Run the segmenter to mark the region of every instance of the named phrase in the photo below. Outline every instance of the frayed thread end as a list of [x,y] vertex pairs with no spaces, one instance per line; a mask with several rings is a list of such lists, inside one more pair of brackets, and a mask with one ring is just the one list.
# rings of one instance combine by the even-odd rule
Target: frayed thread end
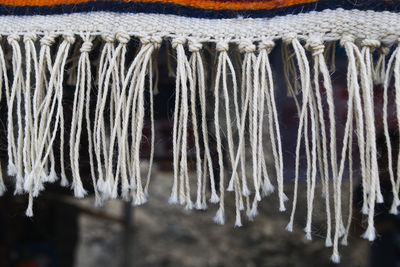
[[289,232],[293,232],[293,223],[291,222],[289,222],[286,227],[285,230]]
[[213,219],[214,222],[220,225],[224,225],[225,223],[225,219],[224,210],[221,208],[219,208],[216,214]]
[[369,225],[367,228],[367,230],[360,236],[363,238],[368,240],[372,242],[373,241],[375,240],[376,236],[375,228],[373,226]]
[[334,252],[331,257],[330,259],[333,263],[338,264],[340,263],[340,255],[336,252]]

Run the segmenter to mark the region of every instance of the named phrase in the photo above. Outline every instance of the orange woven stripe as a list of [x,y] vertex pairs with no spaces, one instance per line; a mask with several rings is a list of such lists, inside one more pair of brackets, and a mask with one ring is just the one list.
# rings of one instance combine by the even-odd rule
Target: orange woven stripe
[[[266,0],[262,1],[258,0],[251,0],[247,1],[243,0],[228,0],[224,1],[202,0],[123,0],[129,2],[136,2],[163,3],[176,4],[195,7],[195,8],[212,9],[216,10],[221,9],[243,10],[260,9],[271,9],[289,6],[297,4],[300,4],[316,2],[319,0]],[[94,0],[0,0],[0,5],[21,6],[47,6],[65,4],[67,5],[85,3]]]

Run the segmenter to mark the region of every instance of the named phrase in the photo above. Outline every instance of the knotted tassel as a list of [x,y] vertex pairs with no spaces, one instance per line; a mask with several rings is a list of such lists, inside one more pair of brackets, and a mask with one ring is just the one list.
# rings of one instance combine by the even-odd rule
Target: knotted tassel
[[385,79],[386,73],[386,57],[389,53],[391,49],[390,48],[390,47],[384,44],[379,48],[378,53],[378,59],[375,66],[373,73],[374,77],[373,76],[375,84],[383,84]]
[[400,121],[400,95],[397,90],[400,88],[400,44],[400,40],[399,38],[396,48],[390,58],[388,62],[383,85],[384,90],[383,95],[383,122],[385,138],[387,146],[388,162],[388,167],[389,175],[392,187],[393,201],[390,209],[390,213],[396,215],[398,214],[398,207],[400,206],[399,193],[400,180],[399,178],[400,170],[399,171],[400,164],[400,160],[398,156],[397,165],[397,172],[396,176],[397,180],[395,178],[393,167],[393,163],[392,146],[389,133],[388,118],[388,89],[391,81],[392,73],[394,73],[395,96],[396,112],[397,120]]
[[[6,95],[7,105],[9,101],[9,81],[7,73],[7,66],[5,62],[4,52],[2,47],[0,44],[0,102],[3,95],[3,83],[5,89]],[[6,186],[3,179],[3,175],[1,165],[0,166],[0,196],[2,196],[6,190]],[[8,152],[10,156],[11,151],[8,151]],[[1,42],[1,37],[0,40]]]
[[24,132],[24,147],[23,152],[24,172],[24,176],[27,176],[32,170],[32,147],[33,149],[32,142],[33,121],[32,112],[32,101],[31,94],[32,88],[31,83],[32,71],[35,75],[38,70],[38,60],[34,42],[36,41],[37,37],[34,33],[29,33],[24,36],[26,68],[24,98],[25,123]]
[[[38,133],[34,133],[34,136],[42,137],[35,140],[35,149],[36,153],[34,159],[32,171],[25,180],[24,187],[25,190],[31,192],[33,185],[33,196],[36,197],[43,186],[41,174],[51,151],[53,143],[56,137],[60,121],[62,110],[62,103],[63,89],[62,87],[64,75],[64,69],[68,55],[69,50],[75,39],[72,34],[64,35],[64,39],[60,45],[52,69],[45,98],[44,99],[37,111],[40,118],[39,127],[34,127],[35,130],[38,129]],[[32,215],[32,196],[30,196],[27,210],[27,214]],[[53,129],[51,129],[52,123],[53,125]],[[52,122],[54,118],[55,122],[53,123]]]
[[[155,50],[152,59],[149,63],[149,88],[150,110],[151,134],[151,144],[150,153],[149,164],[146,182],[144,190],[146,197],[150,196],[149,195],[149,186],[151,177],[154,158],[155,136],[154,113],[154,95],[158,94],[158,81],[159,77],[158,76],[157,53],[161,46],[162,41],[160,37],[153,37],[153,40],[158,40],[155,42],[153,42]],[[152,80],[154,75],[154,81]]]
[[[104,35],[102,37],[105,41],[100,57],[99,66],[97,77],[98,91],[95,112],[95,116],[93,130],[93,138],[94,152],[96,160],[98,176],[97,185],[98,189],[101,193],[104,200],[110,198],[112,194],[113,181],[111,181],[112,177],[106,175],[106,171],[100,166],[108,166],[108,151],[105,125],[103,113],[107,102],[107,98],[109,91],[108,84],[109,86],[111,75],[115,78],[115,73],[113,73],[113,68],[116,64],[116,58],[113,58],[115,35]],[[113,65],[110,64],[114,61]]]
[[[73,105],[70,136],[70,140],[69,144],[70,148],[70,153],[71,169],[73,181],[72,187],[73,187],[75,196],[82,197],[86,194],[82,184],[79,169],[79,151],[83,117],[85,101],[90,102],[91,78],[91,68],[89,54],[92,48],[92,42],[94,38],[88,35],[81,35],[83,42],[80,49],[80,55],[77,67],[76,82]],[[95,185],[95,176],[92,152],[92,141],[89,137],[89,156],[92,180]],[[96,205],[100,202],[99,198],[99,194],[96,186],[94,186],[95,200]],[[89,121],[88,125],[90,125]]]
[[[16,176],[15,194],[18,194],[22,193],[24,180],[23,176],[22,161],[22,150],[23,134],[21,104],[21,94],[23,83],[22,57],[20,47],[18,42],[19,40],[19,35],[11,35],[6,39],[12,48],[12,52],[13,80],[10,88],[11,92],[7,93],[8,97],[8,130],[7,128],[8,136],[8,149],[9,153],[8,166],[8,176]],[[14,104],[16,105],[17,120],[18,128],[17,140],[15,140],[14,131]],[[17,103],[13,103],[16,99]]]
[[[149,71],[151,58],[154,51],[161,44],[161,39],[156,37],[150,38],[141,37],[141,48],[133,61],[130,65],[126,73],[121,89],[121,94],[127,92],[126,105],[125,114],[121,116],[124,118],[122,125],[121,140],[125,140],[127,137],[129,125],[129,120],[128,120],[130,113],[132,119],[131,123],[132,137],[132,141],[131,150],[133,154],[130,157],[133,162],[132,170],[134,171],[131,176],[130,187],[132,200],[134,205],[140,205],[146,202],[147,200],[142,184],[140,169],[140,145],[142,140],[144,115],[144,93],[146,73]],[[117,107],[116,118],[121,115],[122,102]],[[124,158],[127,153],[125,146],[121,146],[121,154]],[[114,136],[118,133],[115,127],[111,135]]]
[[[33,111],[33,138],[36,142],[32,142],[32,146],[37,143],[39,131],[39,121],[45,119],[46,114],[39,111],[43,102],[46,92],[48,85],[48,81],[46,77],[47,73],[52,73],[53,66],[52,65],[51,47],[54,42],[55,37],[56,37],[54,33],[48,33],[42,37],[40,41],[40,50],[39,55],[38,70],[35,76],[35,88],[33,98],[33,103],[32,107]],[[48,171],[48,162],[45,163],[42,174],[41,174],[43,182],[54,182],[57,178],[55,167],[55,159],[54,155],[53,148],[50,148],[49,160],[50,162],[50,171]],[[67,186],[68,182],[66,176],[61,175],[61,186]],[[33,162],[35,159],[35,152],[31,155]],[[47,142],[48,142],[50,137],[48,137]],[[32,147],[32,153],[34,150]]]
[[[284,42],[292,44],[298,62],[303,93],[302,100],[302,105],[300,114],[299,119],[299,126],[297,138],[296,151],[295,174],[295,181],[291,217],[290,215],[290,220],[286,228],[289,231],[293,231],[293,224],[296,207],[297,199],[297,195],[299,175],[299,163],[301,139],[302,135],[303,127],[304,129],[305,140],[306,146],[306,153],[308,154],[309,150],[307,141],[308,139],[307,128],[307,112],[308,102],[310,98],[309,94],[311,90],[310,77],[310,72],[307,58],[304,49],[300,43],[295,35],[290,35],[285,38]],[[307,166],[308,171],[310,163],[308,161]],[[307,159],[309,157],[307,154]]]
[[[275,98],[275,92],[271,67],[269,59],[269,55],[276,44],[270,40],[262,40],[259,45],[259,56],[260,65],[261,87],[265,95],[267,103],[267,108],[269,128],[269,133],[271,141],[271,146],[275,164],[275,169],[277,180],[280,205],[280,210],[284,211],[284,203],[287,199],[283,189],[283,159],[281,135]],[[265,194],[271,193],[275,190],[269,180],[265,180],[263,186],[263,190]]]
[[[223,75],[223,82],[226,81],[226,76],[227,68],[226,70],[227,52],[229,49],[229,44],[226,40],[222,40],[217,43],[216,48],[219,54],[218,57],[217,73],[216,73],[214,93],[215,103],[215,120],[214,120],[216,140],[217,144],[218,161],[219,167],[219,176],[220,182],[219,189],[220,193],[219,208],[214,218],[215,222],[221,225],[225,223],[224,198],[225,185],[224,184],[224,168],[222,148],[222,143],[220,131],[219,112],[220,105],[219,103],[220,97],[219,93],[220,79],[221,75]],[[228,115],[229,106],[226,112]],[[227,128],[230,128],[230,125],[227,125]],[[226,124],[230,123],[230,118],[228,123]],[[228,147],[231,148],[231,146]]]
[[372,242],[376,237],[374,225],[375,207],[375,202],[382,203],[383,201],[383,197],[380,190],[379,173],[377,158],[376,140],[375,121],[374,109],[373,88],[372,76],[370,76],[368,68],[370,63],[366,60],[362,60],[363,58],[357,47],[355,50],[355,54],[358,58],[360,71],[362,94],[364,109],[366,132],[366,152],[367,158],[366,162],[370,164],[371,169],[369,173],[370,175],[370,189],[368,199],[369,212],[368,213],[368,226],[366,231],[362,236]]
[[[121,157],[121,147],[127,145],[123,142],[127,139],[122,137],[121,120],[125,118],[121,113],[126,105],[125,102],[125,91],[121,91],[121,79],[124,78],[123,71],[124,66],[119,63],[125,61],[126,46],[130,38],[126,33],[119,31],[116,35],[116,39],[118,40],[118,44],[111,54],[112,56],[103,80],[104,94],[103,100],[107,99],[108,93],[105,91],[110,91],[110,103],[111,107],[110,118],[113,122],[110,125],[110,136],[107,156],[105,159],[106,163],[105,174],[104,194],[108,197],[115,199],[118,194],[117,192],[118,188],[120,167],[122,170],[122,193],[126,199],[129,194],[129,182],[125,172],[127,168],[126,165],[128,161],[119,160]],[[114,149],[115,143],[118,143],[119,150],[120,154],[119,153],[115,174],[114,173]],[[103,102],[100,108],[100,114],[104,113],[105,104]]]
[[314,81],[316,98],[319,117],[319,122],[321,129],[320,128],[322,139],[322,146],[323,168],[321,173],[324,185],[324,193],[327,217],[327,234],[325,244],[328,247],[332,246],[331,235],[331,219],[329,198],[330,200],[329,191],[329,165],[327,157],[328,156],[327,143],[324,114],[319,86],[319,73],[321,73],[323,77],[323,82],[326,93],[327,104],[328,103],[330,129],[330,156],[333,179],[335,182],[337,175],[337,166],[336,143],[336,134],[335,111],[333,96],[333,90],[329,72],[324,55],[323,57],[324,46],[320,37],[316,36],[309,39],[307,44],[313,53],[314,67]]
[[[366,73],[365,77],[362,77],[362,82],[367,83],[370,90],[370,96],[366,95],[366,91],[364,90],[365,93],[363,94],[364,98],[369,97],[372,102],[372,107],[374,107],[374,97],[373,93],[374,81],[373,77],[374,77],[373,55],[373,51],[380,47],[380,41],[371,39],[364,39],[361,44],[362,47],[361,52],[362,59],[365,64],[365,73]],[[377,203],[383,203],[383,197],[381,193],[379,181],[376,185],[376,199]],[[371,170],[371,158],[367,157],[366,165],[367,171]],[[366,155],[371,155],[370,149],[371,149],[369,144],[366,148]],[[369,141],[367,134],[366,139],[368,144],[375,142],[375,137]],[[362,69],[360,69],[360,73],[362,73]],[[364,104],[364,108],[368,106]],[[371,174],[367,175],[371,177]]]
[[200,143],[198,131],[198,122],[197,118],[196,101],[197,96],[196,89],[198,89],[199,98],[200,102],[201,118],[202,137],[204,145],[204,160],[203,165],[207,168],[210,175],[210,180],[212,184],[212,189],[215,195],[216,194],[214,177],[213,175],[212,162],[208,141],[208,134],[206,116],[205,91],[205,81],[203,61],[201,54],[202,45],[200,41],[194,39],[190,39],[189,44],[189,51],[192,53],[189,61],[191,66],[193,81],[191,88],[191,104],[192,124],[195,142],[197,185],[197,194],[195,206],[196,209],[202,210],[207,208],[205,192],[203,189],[205,186],[205,179],[207,170],[202,171],[202,163],[200,151]]

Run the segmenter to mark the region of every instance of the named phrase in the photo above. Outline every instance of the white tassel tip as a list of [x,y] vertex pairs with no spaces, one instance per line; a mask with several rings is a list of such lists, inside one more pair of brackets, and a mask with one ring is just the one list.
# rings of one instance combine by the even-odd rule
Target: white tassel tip
[[255,206],[253,205],[252,209],[247,212],[246,214],[249,220],[252,221],[253,221],[256,216],[258,215],[258,211],[257,206]]
[[280,212],[285,212],[286,210],[285,205],[282,203],[281,202],[279,209]]
[[394,215],[398,215],[399,214],[397,205],[393,204],[390,209],[390,214]]
[[376,203],[380,204],[384,203],[384,199],[381,193],[379,193],[377,194]]
[[169,198],[168,203],[172,205],[174,205],[178,204],[178,198],[176,193],[172,192],[170,197]]
[[192,210],[193,208],[193,204],[191,201],[186,204],[184,209],[187,210]]
[[53,169],[47,177],[46,182],[53,183],[58,180],[58,178],[56,173]]
[[31,207],[28,207],[26,210],[25,215],[28,217],[33,217],[33,211]]
[[137,206],[142,205],[147,202],[147,198],[143,195],[145,194],[138,194],[135,199],[134,204],[133,202],[134,206]]
[[333,263],[338,264],[340,263],[340,257],[338,253],[333,253],[330,259]]
[[341,241],[341,245],[344,246],[348,246],[348,240],[346,239],[342,239]]
[[196,202],[195,209],[198,210],[205,210],[207,209],[207,205],[206,203],[202,203]]
[[63,187],[68,187],[69,185],[69,183],[67,179],[64,175],[62,175],[60,185]]
[[17,174],[17,170],[15,165],[13,163],[9,163],[8,165],[7,172],[8,176],[15,176]]
[[368,215],[369,209],[365,204],[364,206],[363,206],[361,211],[363,215]]
[[105,202],[103,198],[101,197],[96,197],[95,200],[94,206],[97,207],[103,207]]
[[275,189],[274,186],[269,182],[264,182],[263,185],[262,190],[263,196],[268,196],[272,194],[272,192],[273,194]]
[[361,237],[368,240],[372,242],[373,241],[375,240],[376,236],[375,230],[374,227],[369,226],[367,229]]
[[251,193],[247,186],[243,186],[242,191],[242,195],[246,197],[246,196],[250,196]]
[[283,193],[283,201],[286,202],[289,200],[289,199],[285,193]]
[[83,188],[82,184],[77,184],[79,185],[74,186],[74,194],[76,198],[84,198],[87,193],[87,191]]
[[234,179],[231,179],[229,183],[227,189],[226,187],[226,191],[231,192],[235,191],[234,190],[234,185],[233,187],[234,182],[233,184]]
[[305,238],[310,241],[312,240],[311,232],[306,232]]
[[[23,188],[25,192],[29,192],[32,188],[33,184],[33,176],[32,174],[28,174],[25,178],[23,186]],[[17,178],[17,180],[20,179],[22,178]]]
[[289,222],[285,229],[285,230],[289,232],[293,232],[293,223],[291,222]]
[[38,197],[40,192],[43,191],[44,191],[45,188],[43,183],[41,181],[35,185],[33,192],[33,197]]
[[219,198],[216,194],[212,194],[210,199],[209,200],[210,203],[217,203],[221,200]]
[[328,237],[327,239],[326,237],[325,243],[325,247],[332,247],[333,243],[332,245],[332,241],[330,237]]
[[242,227],[243,226],[241,220],[241,219],[239,212],[236,216],[235,225],[233,226],[238,227]]
[[20,183],[16,183],[16,186],[14,191],[14,195],[19,195],[23,193],[23,189],[21,184]]
[[225,223],[225,218],[224,213],[222,209],[218,209],[217,213],[216,214],[213,219],[214,222],[220,225],[224,225]]

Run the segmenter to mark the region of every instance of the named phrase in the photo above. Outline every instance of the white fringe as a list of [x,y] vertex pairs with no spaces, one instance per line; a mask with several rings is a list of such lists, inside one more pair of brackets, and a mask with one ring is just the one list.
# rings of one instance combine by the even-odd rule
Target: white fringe
[[[154,104],[153,96],[158,90],[158,76],[157,55],[163,40],[176,56],[176,70],[172,71],[173,62],[168,65],[176,80],[172,138],[174,175],[169,203],[185,205],[185,209],[207,209],[207,201],[220,205],[213,220],[220,225],[226,223],[225,200],[233,191],[235,202],[235,227],[242,227],[242,210],[251,221],[259,213],[258,206],[262,198],[274,193],[276,188],[280,211],[285,211],[284,168],[284,142],[281,135],[273,72],[269,57],[276,43],[273,39],[264,38],[257,40],[243,38],[239,40],[215,39],[215,45],[193,36],[179,35],[170,38],[154,35],[139,36],[140,44],[132,62],[127,62],[128,44],[134,36],[121,30],[100,36],[86,32],[58,34],[54,31],[43,34],[28,33],[7,35],[9,59],[5,55],[4,45],[0,47],[0,99],[4,90],[7,105],[8,175],[15,177],[15,194],[29,193],[26,216],[33,216],[33,199],[38,196],[48,182],[55,182],[59,173],[63,187],[70,183],[76,197],[81,198],[88,194],[86,183],[80,173],[81,133],[87,132],[90,172],[96,205],[102,205],[105,200],[119,197],[138,205],[144,204],[149,196],[155,147]],[[335,108],[332,83],[327,61],[333,69],[336,43],[318,34],[300,36],[289,33],[283,38],[282,54],[284,65],[283,76],[299,113],[299,123],[296,143],[294,189],[290,219],[286,229],[293,232],[300,180],[300,157],[304,148],[306,163],[307,212],[304,229],[307,239],[312,239],[312,223],[315,208],[314,201],[317,178],[321,177],[327,224],[325,246],[333,246],[332,262],[339,262],[339,239],[347,246],[353,208],[353,153],[352,140],[355,131],[358,145],[363,192],[363,211],[367,216],[367,230],[362,236],[372,242],[376,236],[374,225],[375,204],[383,202],[379,179],[373,94],[373,84],[383,83],[383,124],[388,156],[388,169],[392,187],[393,201],[389,212],[398,214],[400,183],[399,174],[400,160],[396,163],[398,167],[395,174],[388,120],[388,92],[393,75],[397,118],[400,121],[400,50],[397,46],[386,62],[391,47],[376,40],[363,39],[358,47],[353,36],[343,36],[340,41],[347,54],[348,110],[339,159],[337,153],[336,134]],[[149,168],[145,177],[141,172],[141,148],[145,116],[149,117],[151,130]],[[74,84],[71,126],[70,130],[65,127],[63,100],[67,82]],[[350,193],[348,203],[348,217],[345,225],[342,207],[342,185],[347,164],[349,171]],[[196,176],[192,178],[190,174],[188,133],[193,131]],[[211,146],[209,134],[214,135],[219,173],[215,178]],[[93,60],[91,52],[95,42],[102,43],[99,57]],[[64,141],[68,142],[69,164],[64,165]],[[271,153],[273,166],[271,170],[267,168],[266,153]],[[7,190],[0,171],[0,196]],[[207,90],[212,90],[214,104],[210,104],[206,98]],[[95,68],[97,77],[95,87],[91,77]],[[267,138],[271,144],[271,151],[267,152],[265,145]],[[63,76],[70,65],[68,81]],[[320,76],[326,93],[321,93]],[[212,121],[206,116],[209,111],[213,113]],[[379,53],[376,62],[373,55],[374,50]],[[205,54],[210,54],[212,59],[205,58]],[[55,44],[57,36],[61,42]]]

